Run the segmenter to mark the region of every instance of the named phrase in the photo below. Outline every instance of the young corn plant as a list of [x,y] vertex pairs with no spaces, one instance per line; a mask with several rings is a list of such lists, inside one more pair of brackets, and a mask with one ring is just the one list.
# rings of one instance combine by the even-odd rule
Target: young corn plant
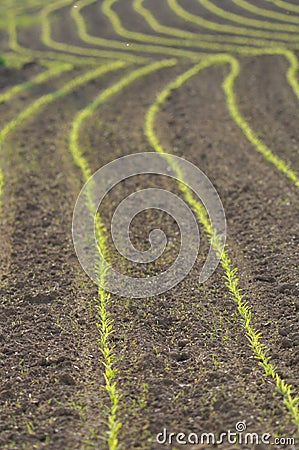
[[110,402],[108,421],[108,442],[109,450],[116,450],[118,447],[118,432],[122,425],[120,421],[118,421],[117,416],[120,395],[117,390],[116,382],[114,380],[117,372],[113,364],[114,356],[113,349],[114,351],[114,346],[109,343],[109,339],[113,331],[113,322],[109,316],[107,306],[110,300],[110,295],[106,293],[103,288],[99,287],[98,292],[98,298],[99,302],[98,307],[98,318],[97,327],[100,334],[99,344],[103,358],[105,388],[109,396]]
[[[118,432],[122,424],[117,418],[118,409],[120,396],[117,389],[115,378],[117,371],[114,365],[114,346],[110,344],[109,340],[113,332],[113,321],[107,308],[111,299],[110,294],[106,292],[104,288],[105,280],[105,270],[102,266],[102,262],[100,261],[96,264],[97,274],[99,278],[98,298],[96,298],[98,314],[97,328],[100,335],[99,340],[99,344],[103,359],[105,386],[110,402],[108,420],[108,444],[109,450],[117,450],[118,446]],[[109,259],[106,242],[107,238],[107,232],[98,214],[97,213],[95,224],[95,235],[97,242],[98,250],[107,261]]]

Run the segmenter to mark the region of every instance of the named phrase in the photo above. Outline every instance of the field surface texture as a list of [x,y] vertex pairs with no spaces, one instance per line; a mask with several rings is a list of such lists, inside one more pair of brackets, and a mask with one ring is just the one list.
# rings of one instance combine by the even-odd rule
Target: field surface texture
[[[299,250],[298,203],[299,175],[299,2],[290,0],[1,0],[0,5],[0,444],[0,449],[99,450],[220,449],[299,449]],[[204,284],[198,278],[211,247],[218,248],[206,209],[186,184],[153,172],[130,177],[113,187],[100,205],[94,225],[98,248],[116,270],[131,277],[146,278],[172,267],[180,249],[180,226],[169,213],[150,207],[136,215],[130,225],[130,239],[137,250],[148,251],[150,231],[161,228],[168,239],[164,254],[146,265],[127,260],[115,247],[110,227],[116,207],[131,194],[147,188],[157,188],[176,194],[193,214],[200,233],[200,250],[193,267],[181,282],[161,294],[141,298],[109,292],[91,281],[78,262],[72,239],[72,214],[81,189],[95,170],[121,157],[149,151],[163,159],[166,153],[186,159],[203,171],[214,185],[224,206],[227,224],[227,240],[217,268]],[[246,433],[251,434],[252,441],[244,441]],[[104,283],[105,271],[99,271]],[[178,175],[180,167],[171,168]]]

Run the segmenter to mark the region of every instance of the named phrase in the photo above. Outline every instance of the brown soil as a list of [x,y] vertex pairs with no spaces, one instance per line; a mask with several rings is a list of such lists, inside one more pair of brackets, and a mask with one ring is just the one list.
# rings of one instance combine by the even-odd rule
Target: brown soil
[[[0,302],[1,379],[0,392],[0,449],[107,449],[109,400],[104,388],[103,360],[99,345],[96,308],[97,288],[84,273],[75,255],[71,233],[72,212],[82,184],[81,174],[68,151],[68,134],[74,116],[102,90],[130,71],[131,67],[88,83],[64,97],[51,102],[9,135],[1,149],[0,162],[4,177],[0,226]],[[169,433],[219,433],[234,429],[237,422],[246,422],[248,432],[269,433],[273,437],[296,437],[296,427],[272,380],[265,376],[248,344],[237,306],[229,296],[221,268],[202,286],[197,286],[198,275],[208,252],[208,243],[202,232],[200,255],[188,277],[164,295],[145,299],[134,299],[112,296],[108,307],[114,330],[109,343],[114,346],[117,388],[121,396],[118,417],[122,424],[119,434],[120,449],[160,449],[155,436],[166,428]],[[188,159],[208,175],[222,199],[228,223],[228,251],[234,267],[238,267],[241,286],[251,309],[253,325],[263,333],[262,341],[269,347],[271,360],[281,378],[293,386],[294,395],[299,390],[298,276],[298,189],[255,150],[229,116],[221,84],[229,68],[220,66],[205,69],[169,96],[157,118],[157,134],[165,150]],[[240,57],[241,73],[235,86],[240,111],[264,142],[294,169],[298,171],[298,103],[285,78],[287,67],[283,56]],[[144,116],[157,93],[186,68],[185,59],[174,68],[159,70],[138,80],[111,98],[84,125],[80,142],[92,171],[123,155],[152,150],[144,135]],[[132,236],[137,248],[146,248],[149,230],[161,226],[173,245],[161,261],[148,269],[128,264],[114,250],[110,235],[107,244],[113,262],[119,270],[143,276],[169,266],[178,252],[177,226],[168,215],[147,210],[132,222]],[[138,188],[159,187],[180,195],[177,185],[165,177],[145,176],[127,180],[112,191],[100,211],[104,223],[108,228],[117,203]],[[72,71],[16,96],[0,106],[0,119],[3,126],[34,100],[66,83],[86,70],[79,66]],[[32,57],[32,63],[16,69],[0,68],[0,90],[32,78],[43,70],[42,63]],[[53,34],[57,40],[83,46],[64,8],[59,18],[54,21]],[[119,40],[106,18],[97,19],[95,6],[89,6],[85,11],[91,33]],[[149,26],[121,4],[117,9],[126,27],[150,33]],[[40,29],[36,25],[19,33],[22,44],[32,48],[44,48],[38,39]],[[162,5],[161,22],[184,28],[184,22]],[[222,444],[222,449],[269,448],[266,444],[248,446]],[[196,3],[188,0],[188,9],[211,19]],[[210,448],[206,446],[178,445],[174,443],[166,448]],[[157,0],[144,2],[157,14]],[[297,448],[290,445],[271,445],[271,448]],[[185,29],[196,31],[195,25],[186,24]]]

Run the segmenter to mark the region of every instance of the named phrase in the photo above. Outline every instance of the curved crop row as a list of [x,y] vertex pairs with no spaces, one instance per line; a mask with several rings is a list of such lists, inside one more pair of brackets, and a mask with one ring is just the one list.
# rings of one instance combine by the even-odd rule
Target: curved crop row
[[[227,64],[230,70],[222,85],[231,118],[240,128],[247,139],[263,157],[299,188],[299,177],[287,164],[259,139],[239,111],[234,85],[240,71],[240,63],[235,55],[282,55],[290,63],[285,77],[299,101],[298,62],[294,50],[299,48],[297,17],[260,8],[244,0],[231,0],[239,7],[256,14],[291,24],[252,19],[229,12],[208,0],[198,0],[200,7],[207,8],[214,16],[239,24],[218,23],[193,14],[184,9],[177,0],[167,0],[170,10],[178,16],[199,26],[200,32],[191,32],[161,24],[152,12],[143,5],[143,0],[132,0],[132,10],[144,18],[154,33],[148,34],[126,29],[114,8],[119,0],[104,0],[101,5],[101,11],[110,22],[114,31],[123,40],[115,40],[89,34],[83,8],[93,4],[97,0],[83,0],[76,4],[71,0],[60,0],[47,5],[35,0],[18,9],[8,8],[6,25],[9,45],[13,53],[37,58],[41,60],[52,59],[51,63],[44,63],[49,69],[30,80],[12,87],[0,95],[0,101],[8,101],[15,95],[38,84],[43,83],[65,71],[69,71],[76,65],[97,66],[68,82],[58,89],[35,100],[0,130],[0,149],[10,132],[37,113],[45,105],[67,94],[79,86],[108,73],[135,64],[139,66],[102,91],[90,104],[77,113],[73,121],[69,135],[69,150],[76,165],[80,168],[85,183],[91,175],[91,170],[80,146],[80,133],[85,119],[110,98],[138,79],[160,69],[173,67],[179,63],[198,63],[172,81],[159,93],[147,112],[145,119],[145,134],[151,146],[163,157],[167,157],[154,129],[157,115],[168,95],[202,70],[213,65]],[[292,394],[291,386],[283,381],[272,364],[268,355],[269,350],[262,342],[262,335],[252,324],[252,315],[244,294],[239,286],[238,271],[229,258],[229,249],[221,254],[221,264],[224,272],[225,284],[238,310],[247,340],[265,375],[274,379],[274,388],[280,392],[294,424],[299,427],[298,397]],[[107,419],[108,432],[107,441],[110,450],[119,449],[118,434],[122,420],[118,415],[120,393],[115,381],[116,372],[114,347],[109,343],[114,324],[108,312],[110,297],[103,288],[99,288],[97,302],[97,326],[99,333],[99,344],[103,357],[105,387],[109,400]],[[42,51],[23,47],[18,41],[17,24],[13,13],[21,14],[28,7],[37,7],[41,28],[41,42],[51,51]],[[93,48],[82,47],[55,40],[51,28],[51,15],[66,7],[70,7],[69,16],[74,21],[79,38]],[[195,199],[190,190],[181,182],[179,187],[185,199],[193,209],[207,236],[217,251],[217,241],[203,206]],[[98,245],[105,255],[109,256],[105,230],[101,217],[97,216],[95,230]],[[299,12],[298,7],[285,1],[275,0],[266,0],[283,9]],[[0,169],[0,196],[5,181]],[[205,30],[216,31],[220,34],[207,34]]]
[[[115,358],[114,351],[109,342],[110,335],[113,333],[113,323],[108,312],[107,307],[109,305],[110,297],[101,286],[99,287],[97,303],[98,317],[97,325],[100,336],[99,340],[101,351],[103,355],[104,375],[106,385],[105,387],[109,397],[110,403],[110,408],[108,408],[108,442],[109,450],[115,450],[118,446],[118,431],[121,427],[121,423],[117,416],[119,400],[119,393],[115,380],[116,370],[113,363]],[[87,161],[79,145],[79,133],[84,121],[102,104],[115,94],[136,80],[153,72],[162,68],[171,67],[176,64],[176,60],[171,59],[152,63],[137,69],[124,76],[116,83],[102,91],[92,102],[83,109],[79,111],[74,119],[69,137],[69,149],[73,157],[74,163],[81,169],[83,181],[86,182],[92,174]],[[95,235],[100,249],[105,258],[109,257],[109,251],[106,245],[106,235],[105,228],[99,215],[96,216]],[[104,274],[100,274],[103,284],[105,283]],[[95,264],[99,264],[99,261],[95,262]]]
[[[263,369],[266,376],[270,376],[274,379],[275,383],[274,389],[279,391],[282,394],[284,402],[291,415],[293,423],[299,428],[299,397],[292,396],[292,386],[283,381],[271,363],[268,354],[270,349],[261,342],[262,333],[254,328],[252,324],[252,313],[249,306],[239,285],[239,280],[237,275],[238,269],[232,265],[231,259],[228,257],[228,249],[222,252],[220,261],[224,271],[225,283],[233,300],[236,304],[241,318],[241,324],[255,357]],[[156,152],[167,159],[167,154],[161,145],[155,131],[155,123],[157,114],[163,105],[166,99],[172,91],[181,87],[184,83],[197,74],[203,69],[212,65],[226,62],[224,58],[216,58],[210,57],[203,62],[195,66],[173,80],[157,95],[156,100],[149,108],[145,120],[145,133],[149,142]],[[215,251],[219,253],[219,248],[217,245],[217,237],[214,230],[212,229],[204,207],[199,201],[195,199],[190,189],[180,181],[179,188],[183,194],[185,199],[195,211],[196,215],[211,243],[214,247]],[[179,179],[184,180],[183,175],[176,166],[172,165],[173,170],[177,175]],[[172,160],[168,160],[170,165]],[[224,87],[227,85],[225,80]],[[231,80],[228,76],[227,80]]]

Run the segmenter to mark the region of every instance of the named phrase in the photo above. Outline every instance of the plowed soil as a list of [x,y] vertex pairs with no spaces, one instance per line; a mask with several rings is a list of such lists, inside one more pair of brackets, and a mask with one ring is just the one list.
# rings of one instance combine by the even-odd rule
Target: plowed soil
[[[68,94],[51,102],[13,129],[1,147],[0,164],[4,176],[0,223],[1,302],[0,317],[0,449],[112,449],[107,440],[110,402],[105,389],[103,358],[100,347],[96,308],[97,288],[85,274],[76,257],[71,232],[73,208],[83,183],[82,175],[68,150],[68,135],[76,112],[88,105],[97,95],[132,70],[125,68],[79,86]],[[118,448],[126,450],[137,449],[181,448],[204,449],[212,445],[158,444],[157,433],[213,433],[217,436],[234,428],[238,422],[245,422],[249,432],[287,438],[298,438],[296,424],[272,378],[265,374],[248,343],[239,312],[226,287],[221,266],[204,285],[198,286],[198,275],[209,250],[208,241],[202,232],[201,252],[190,274],[174,288],[162,295],[145,299],[131,299],[112,295],[108,307],[114,330],[109,340],[115,354],[116,384],[120,397],[117,416],[122,425],[118,434]],[[211,179],[223,202],[228,226],[227,245],[233,266],[237,267],[241,287],[252,312],[252,325],[262,333],[262,341],[269,349],[272,364],[282,379],[292,387],[294,398],[299,389],[298,187],[260,154],[230,116],[221,84],[230,69],[224,64],[206,68],[169,95],[157,117],[156,131],[164,150],[193,162]],[[237,56],[242,69],[234,87],[239,111],[262,141],[297,173],[299,168],[298,100],[286,80],[288,65],[284,55]],[[94,112],[81,129],[80,143],[92,172],[120,156],[152,150],[144,134],[144,116],[157,94],[174,78],[193,64],[183,58],[175,67],[161,69],[137,80],[120,91]],[[0,104],[0,119],[2,128],[34,100],[56,89],[87,70],[84,66],[75,64],[72,70],[25,91]],[[179,243],[177,225],[165,214],[148,211],[140,214],[132,224],[132,236],[137,248],[146,248],[149,231],[161,226],[174,246],[160,269],[175,257]],[[123,198],[142,187],[159,187],[181,195],[177,186],[165,177],[149,176],[129,180],[113,191],[100,212],[107,228],[117,205]],[[38,75],[44,68],[42,58],[30,53],[17,67],[0,66],[0,92]],[[87,44],[80,41],[73,22],[68,17],[68,7],[53,13],[53,38],[60,42],[82,46],[82,56]],[[83,10],[90,34],[124,42],[94,4]],[[163,4],[159,12],[159,2],[149,0],[144,3],[162,23],[197,33],[198,27],[178,17]],[[123,2],[115,8],[126,28],[149,34],[155,32]],[[47,49],[40,40],[40,23],[19,29],[19,43],[30,49]],[[254,445],[224,442],[218,447],[239,449],[296,448],[296,444]],[[115,266],[122,271],[127,270],[124,260],[117,257],[110,236],[107,241]],[[202,13],[195,1],[187,0],[185,7],[198,16]],[[270,2],[257,2],[272,11],[282,11]],[[224,1],[226,9],[238,14],[240,9]],[[7,34],[3,32],[3,52],[8,50]],[[134,267],[135,274],[144,276],[144,267]],[[201,16],[211,20],[212,13],[204,12]],[[161,60],[163,55],[148,55]],[[247,17],[257,17],[248,12]]]

